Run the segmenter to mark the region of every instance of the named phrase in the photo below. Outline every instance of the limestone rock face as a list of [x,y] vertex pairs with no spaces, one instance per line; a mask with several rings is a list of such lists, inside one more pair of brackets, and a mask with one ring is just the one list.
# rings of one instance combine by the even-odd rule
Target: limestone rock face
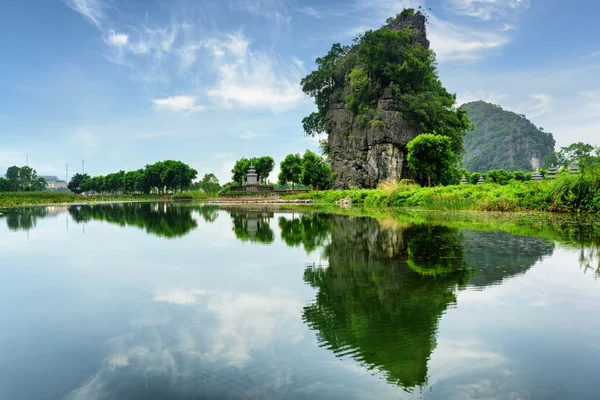
[[[345,99],[351,90],[349,86],[333,94],[326,116],[328,128],[328,142],[333,170],[336,174],[334,186],[337,190],[351,187],[366,188],[374,188],[382,181],[411,177],[405,161],[407,152],[406,145],[421,132],[420,128],[408,122],[389,88],[384,88],[381,98],[377,101],[377,109],[381,117],[381,122],[375,126],[359,124],[352,112],[345,107]],[[399,30],[410,28],[413,42],[429,48],[429,42],[426,36],[425,17],[418,12],[414,16],[396,19],[388,25],[389,29]]]

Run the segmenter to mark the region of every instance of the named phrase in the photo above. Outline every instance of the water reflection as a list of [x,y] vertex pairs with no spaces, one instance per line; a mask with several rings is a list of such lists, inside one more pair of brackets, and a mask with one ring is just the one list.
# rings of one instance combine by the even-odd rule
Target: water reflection
[[278,223],[281,234],[281,239],[285,242],[287,246],[294,247],[301,247],[309,253],[324,245],[329,237],[332,229],[329,216],[321,214],[301,214],[297,216],[293,214],[291,218],[281,216]]
[[[310,328],[316,331],[320,343],[340,357],[351,357],[366,367],[383,373],[388,381],[410,391],[427,384],[428,361],[435,347],[438,323],[445,310],[455,305],[457,292],[469,285],[480,286],[496,284],[506,278],[529,269],[544,256],[552,253],[555,244],[546,239],[515,237],[503,233],[463,231],[446,226],[427,224],[399,224],[393,220],[377,220],[369,218],[349,218],[337,216],[322,216],[324,222],[315,224],[297,224],[296,238],[304,237],[301,226],[328,226],[330,233],[330,241],[323,253],[327,262],[324,266],[312,264],[305,269],[304,282],[318,290],[315,301],[304,308],[303,318]],[[310,219],[320,219],[319,215],[311,215]],[[280,226],[286,226],[289,222],[280,221]]]
[[[443,312],[456,301],[455,291],[466,284],[469,276],[463,260],[463,249],[458,231],[449,228],[418,225],[404,228],[381,224],[377,220],[366,218],[349,219],[342,217],[332,217],[333,228],[330,245],[325,249],[329,267],[309,266],[304,273],[304,280],[318,291],[315,302],[304,309],[303,318],[312,329],[316,330],[321,343],[340,357],[351,356],[370,369],[375,368],[384,373],[388,381],[401,386],[408,390],[425,384],[427,379],[427,361],[436,344],[437,323]],[[427,238],[436,240],[440,250],[433,252],[423,243]]]
[[265,244],[269,244],[273,242],[275,238],[274,232],[271,228],[269,222],[274,216],[274,212],[264,211],[231,211],[229,212],[233,222],[233,231],[238,239],[244,242],[255,242]]

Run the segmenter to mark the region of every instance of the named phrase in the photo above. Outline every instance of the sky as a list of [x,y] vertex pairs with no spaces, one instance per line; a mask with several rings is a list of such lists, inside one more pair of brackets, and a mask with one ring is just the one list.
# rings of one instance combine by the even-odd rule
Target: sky
[[[447,89],[456,94],[459,103],[482,99],[527,116],[535,124],[554,134],[558,148],[580,140],[600,146],[600,26],[595,20],[600,10],[600,3],[589,0],[289,0],[0,0],[0,139],[0,170],[27,162],[41,175],[65,176],[66,163],[70,174],[81,171],[85,159],[85,172],[94,175],[137,169],[159,160],[178,159],[197,169],[200,177],[212,171],[223,184],[231,179],[231,169],[237,158],[271,155],[278,164],[286,154],[318,149],[318,139],[305,136],[300,120],[315,109],[314,102],[300,91],[299,80],[314,69],[314,59],[327,53],[333,43],[349,44],[356,33],[379,27],[407,6],[424,6],[429,16],[428,35],[437,57],[439,76]],[[270,178],[276,180],[277,168]]]

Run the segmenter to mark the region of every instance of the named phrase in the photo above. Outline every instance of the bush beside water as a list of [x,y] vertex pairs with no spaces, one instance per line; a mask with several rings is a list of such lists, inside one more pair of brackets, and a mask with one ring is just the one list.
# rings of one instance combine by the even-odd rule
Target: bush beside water
[[354,205],[370,207],[397,207],[420,208],[434,210],[457,210],[502,211],[596,212],[600,211],[600,175],[590,174],[562,174],[557,179],[539,182],[531,181],[525,182],[513,180],[504,185],[494,183],[479,185],[456,185],[432,187],[421,187],[417,185],[404,183],[394,184],[382,184],[376,189],[357,189],[313,192],[289,197],[295,199],[311,199],[316,202],[335,203],[342,199],[350,199]]

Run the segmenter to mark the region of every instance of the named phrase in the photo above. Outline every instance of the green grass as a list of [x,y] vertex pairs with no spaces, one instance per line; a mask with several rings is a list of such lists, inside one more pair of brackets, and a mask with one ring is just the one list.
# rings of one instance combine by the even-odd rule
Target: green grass
[[61,192],[51,192],[0,192],[0,208],[6,208],[24,206],[53,204],[68,203],[89,203],[119,201],[137,201],[166,200],[171,199],[170,195],[166,196],[160,195],[100,195],[84,196]]
[[491,184],[477,185],[457,185],[434,187],[422,187],[404,184],[392,185],[383,185],[376,189],[362,189],[318,191],[287,197],[285,199],[311,199],[317,203],[333,204],[342,199],[350,199],[354,205],[369,207],[390,207],[413,208],[432,210],[460,210],[513,212],[522,211],[541,211],[597,213],[600,209],[600,178],[590,175],[572,175],[566,174],[553,181],[535,182],[524,182],[512,181],[506,185]]

